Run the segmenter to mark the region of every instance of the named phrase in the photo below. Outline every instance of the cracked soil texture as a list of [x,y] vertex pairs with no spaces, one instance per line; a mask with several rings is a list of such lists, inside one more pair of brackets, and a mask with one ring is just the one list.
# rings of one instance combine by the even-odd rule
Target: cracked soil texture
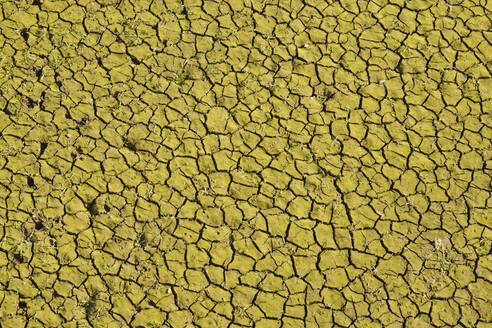
[[345,327],[492,327],[492,146],[492,2],[488,0],[183,0],[0,0],[0,327],[174,327],[286,328]]

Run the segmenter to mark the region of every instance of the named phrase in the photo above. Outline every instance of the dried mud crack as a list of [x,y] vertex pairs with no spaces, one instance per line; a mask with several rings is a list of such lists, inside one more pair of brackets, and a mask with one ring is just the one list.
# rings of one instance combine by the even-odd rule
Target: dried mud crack
[[374,0],[370,1],[262,0],[213,1],[89,0],[0,0],[0,327],[287,327],[491,327],[492,323],[492,146],[492,15],[489,0]]

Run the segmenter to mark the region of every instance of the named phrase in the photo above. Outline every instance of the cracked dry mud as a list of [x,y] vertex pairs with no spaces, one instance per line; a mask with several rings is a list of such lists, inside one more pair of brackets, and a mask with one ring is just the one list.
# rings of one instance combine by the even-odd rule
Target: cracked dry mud
[[492,327],[491,196],[492,149],[491,2],[484,0],[418,0],[328,1],[273,0],[93,1],[1,0],[0,7],[0,327],[448,327]]

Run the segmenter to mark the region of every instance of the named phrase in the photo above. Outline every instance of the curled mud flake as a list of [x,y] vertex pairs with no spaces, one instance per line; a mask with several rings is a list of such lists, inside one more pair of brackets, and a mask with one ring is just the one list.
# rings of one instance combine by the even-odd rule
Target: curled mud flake
[[36,230],[40,230],[44,228],[44,226],[43,222],[39,221],[36,221],[35,224],[35,228]]
[[17,261],[19,263],[24,263],[24,259],[22,255],[18,253],[15,253],[13,256],[15,261]]
[[24,27],[21,31],[21,35],[25,42],[27,43],[27,42],[29,38],[29,34],[27,29],[25,28]]
[[27,106],[27,107],[31,109],[34,108],[35,104],[36,104],[34,100],[29,97],[26,98]]
[[87,209],[89,212],[91,216],[97,216],[99,214],[96,202],[96,199],[94,199],[87,204]]
[[46,142],[42,142],[40,143],[40,147],[39,156],[37,157],[41,157],[45,151],[48,145],[48,143]]
[[36,186],[34,182],[34,180],[32,176],[28,176],[27,178],[27,182],[28,186],[32,188],[36,188]]
[[[40,81],[43,73],[43,69],[39,67],[35,67],[34,70],[38,81]],[[43,98],[44,98],[44,96],[40,97]]]
[[139,65],[140,63],[140,61],[134,56],[132,56],[130,55],[131,62],[135,65]]
[[132,151],[137,151],[136,142],[126,137],[123,137],[123,143],[124,147],[125,147]]

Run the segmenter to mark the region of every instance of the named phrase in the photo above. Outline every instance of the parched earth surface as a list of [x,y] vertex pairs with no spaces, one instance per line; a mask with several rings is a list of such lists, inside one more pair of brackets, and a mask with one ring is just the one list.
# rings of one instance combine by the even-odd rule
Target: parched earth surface
[[0,327],[286,327],[492,327],[492,203],[491,190],[492,156],[492,19],[490,0],[343,0],[239,0],[219,1],[103,0],[91,1],[1,0],[0,10]]

